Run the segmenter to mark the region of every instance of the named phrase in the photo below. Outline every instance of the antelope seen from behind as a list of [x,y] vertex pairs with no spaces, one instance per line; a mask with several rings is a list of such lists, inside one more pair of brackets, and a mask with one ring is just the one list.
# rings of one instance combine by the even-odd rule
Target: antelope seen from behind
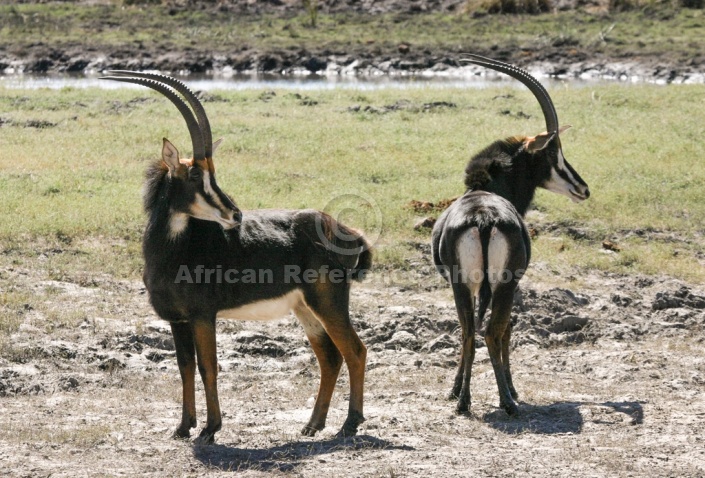
[[[350,279],[361,280],[371,263],[371,251],[362,234],[339,223],[324,213],[312,210],[259,210],[242,212],[217,185],[213,154],[220,141],[213,143],[210,125],[203,106],[185,84],[168,76],[127,71],[113,71],[105,79],[134,83],[152,88],[168,98],[177,108],[186,122],[192,140],[193,158],[182,158],[172,143],[163,139],[162,158],[148,169],[144,195],[144,206],[148,219],[143,241],[145,265],[143,278],[153,307],[158,315],[170,323],[183,387],[182,418],[174,437],[187,438],[197,423],[195,403],[195,372],[197,366],[204,385],[207,407],[207,421],[198,438],[198,443],[211,443],[221,426],[221,414],[217,389],[216,318],[259,320],[277,319],[293,311],[303,327],[318,360],[321,374],[320,385],[311,418],[301,433],[312,436],[324,427],[333,391],[343,360],[348,367],[350,382],[349,411],[339,436],[354,435],[363,418],[363,391],[366,357],[366,349],[353,329],[349,314]],[[254,281],[238,275],[248,271],[254,273]]]
[[[462,333],[461,357],[451,396],[458,399],[457,412],[468,412],[471,401],[470,388],[471,369],[475,353],[474,337],[488,307],[491,309],[484,336],[497,383],[501,407],[510,415],[517,413],[517,393],[513,385],[509,362],[510,318],[514,292],[530,261],[531,251],[530,239],[523,220],[538,187],[567,196],[575,202],[581,202],[590,196],[587,184],[564,158],[559,136],[567,127],[560,128],[554,106],[546,89],[529,73],[512,65],[475,55],[468,55],[466,61],[508,74],[528,87],[541,105],[546,124],[546,131],[535,136],[517,136],[494,142],[471,159],[465,170],[466,193],[452,204],[437,220],[432,233],[433,260],[440,273],[451,284]],[[477,304],[477,321],[474,315]]]

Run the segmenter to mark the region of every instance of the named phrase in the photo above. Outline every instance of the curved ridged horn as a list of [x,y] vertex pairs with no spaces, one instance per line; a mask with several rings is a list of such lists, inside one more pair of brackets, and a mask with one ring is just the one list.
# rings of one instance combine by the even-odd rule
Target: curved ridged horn
[[144,78],[132,77],[110,76],[107,76],[98,78],[109,80],[133,83],[148,87],[161,93],[169,99],[178,109],[187,123],[192,142],[194,160],[203,160],[206,158],[204,141],[202,132],[198,123],[192,112],[183,100],[169,87],[154,80]]
[[459,60],[486,67],[506,74],[518,80],[530,89],[538,101],[542,109],[546,123],[547,133],[558,133],[559,126],[557,114],[551,99],[547,91],[540,82],[526,71],[513,65],[474,54],[463,54],[468,57]]
[[196,96],[187,85],[175,78],[161,74],[136,72],[125,70],[109,70],[108,73],[112,75],[122,75],[139,78],[151,79],[166,84],[184,96],[194,111],[201,129],[205,145],[205,152],[206,158],[212,158],[213,152],[213,144],[210,124],[204,108]]

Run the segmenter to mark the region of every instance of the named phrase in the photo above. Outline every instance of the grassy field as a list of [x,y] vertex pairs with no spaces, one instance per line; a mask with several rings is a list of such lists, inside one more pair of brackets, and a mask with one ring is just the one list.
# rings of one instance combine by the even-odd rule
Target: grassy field
[[701,56],[705,48],[705,19],[703,10],[672,9],[651,4],[630,12],[594,14],[576,11],[536,16],[516,15],[493,15],[475,18],[466,13],[409,15],[393,13],[373,15],[351,13],[319,15],[316,29],[309,27],[310,19],[303,10],[296,16],[215,14],[207,9],[176,9],[166,6],[124,6],[117,2],[106,5],[80,5],[68,3],[0,5],[0,44],[15,52],[31,51],[43,45],[62,50],[78,46],[87,51],[133,48],[137,55],[145,49],[164,52],[187,51],[231,53],[251,49],[265,52],[286,49],[345,54],[398,55],[397,47],[401,43],[410,44],[412,54],[435,52],[440,55],[464,51],[487,52],[499,49],[509,55],[539,53],[555,48],[558,56],[570,58],[589,51],[591,55],[604,54],[612,58],[647,58],[653,56],[686,62]]
[[[0,465],[12,476],[68,475],[141,476],[279,476],[444,476],[468,477],[467,450],[474,450],[472,468],[479,476],[703,476],[705,453],[697,443],[703,435],[703,289],[704,228],[702,123],[705,115],[705,86],[610,86],[551,88],[562,123],[574,125],[562,137],[566,157],[591,186],[592,197],[581,205],[541,190],[527,219],[538,232],[529,276],[522,281],[524,307],[515,307],[512,366],[521,397],[519,417],[509,418],[497,408],[497,390],[486,346],[478,349],[473,375],[473,414],[458,416],[446,397],[454,376],[460,337],[451,291],[433,273],[409,287],[367,281],[353,288],[352,316],[368,351],[364,423],[357,439],[333,438],[347,411],[347,373],[340,374],[327,428],[312,440],[297,435],[311,410],[319,371],[299,325],[291,318],[276,322],[218,321],[218,360],[224,426],[213,447],[169,438],[180,417],[180,380],[167,326],[154,315],[140,282],[140,239],[144,222],[139,193],[145,168],[159,156],[163,135],[188,153],[189,143],[184,123],[167,100],[145,89],[0,90],[0,399]],[[216,136],[226,138],[216,157],[219,183],[245,210],[262,207],[321,207],[378,237],[377,268],[414,270],[428,263],[429,232],[412,230],[419,215],[408,206],[411,199],[436,201],[462,194],[462,171],[470,155],[494,139],[520,133],[535,134],[545,127],[537,103],[523,88],[306,92],[211,92],[206,104]],[[583,329],[559,332],[567,318],[587,321]],[[198,418],[206,416],[202,388],[197,379]],[[604,239],[618,243],[621,252],[604,251]],[[430,106],[436,102],[452,102],[455,106]],[[653,306],[672,301],[664,311]]]
[[[484,89],[430,89],[310,92],[305,96],[290,92],[217,92],[206,105],[216,136],[226,138],[216,157],[219,183],[243,209],[312,207],[338,214],[345,222],[377,235],[377,265],[405,269],[419,254],[416,244],[428,244],[429,232],[412,230],[419,215],[408,206],[411,200],[437,201],[463,194],[463,169],[471,154],[495,139],[516,134],[536,134],[545,127],[532,95],[513,87]],[[182,120],[167,101],[141,88],[114,91],[66,89],[59,91],[0,90],[0,137],[4,159],[0,164],[0,259],[3,265],[34,264],[52,277],[87,284],[97,273],[122,278],[138,278],[141,270],[140,241],[144,220],[139,192],[146,164],[158,157],[162,136],[167,136],[187,153],[190,143]],[[705,170],[700,161],[705,152],[701,136],[705,113],[705,86],[658,87],[616,85],[552,90],[562,123],[575,126],[563,135],[564,153],[589,184],[593,196],[582,205],[540,190],[527,221],[539,231],[534,258],[570,275],[594,269],[623,273],[665,274],[692,281],[705,280],[702,263],[705,252],[704,202]],[[618,243],[622,251],[608,254],[601,246],[606,238]],[[439,101],[452,101],[455,106],[423,107]],[[398,105],[395,111],[380,113],[387,105]]]

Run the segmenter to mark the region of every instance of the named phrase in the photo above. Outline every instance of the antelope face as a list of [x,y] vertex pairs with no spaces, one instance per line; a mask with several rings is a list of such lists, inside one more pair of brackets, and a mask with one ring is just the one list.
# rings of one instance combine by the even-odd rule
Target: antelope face
[[[589,198],[590,192],[587,184],[566,160],[563,154],[558,134],[542,133],[538,136],[526,139],[526,149],[543,163],[541,169],[543,179],[539,186],[553,192],[566,196],[574,202],[581,202]],[[559,133],[569,127],[565,126]]]
[[196,161],[180,159],[178,151],[165,137],[162,152],[162,159],[168,168],[171,179],[170,210],[170,225],[172,235],[176,235],[184,230],[188,222],[188,217],[215,222],[221,225],[225,230],[232,229],[240,225],[242,214],[230,197],[223,193],[217,184],[212,167],[207,160]]

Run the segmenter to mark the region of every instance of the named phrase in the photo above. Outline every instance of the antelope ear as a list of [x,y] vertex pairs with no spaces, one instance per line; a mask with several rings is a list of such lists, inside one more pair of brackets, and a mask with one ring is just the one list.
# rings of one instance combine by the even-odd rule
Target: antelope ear
[[174,172],[178,168],[180,164],[179,157],[179,153],[175,146],[166,138],[163,138],[162,159],[171,172]]
[[545,132],[534,137],[530,137],[525,140],[525,147],[530,153],[534,153],[538,151],[542,150],[547,147],[550,142],[556,137],[557,133],[555,132],[551,133]]
[[221,138],[219,139],[213,143],[212,148],[212,153],[214,154],[218,147],[219,147],[223,140],[223,138]]

